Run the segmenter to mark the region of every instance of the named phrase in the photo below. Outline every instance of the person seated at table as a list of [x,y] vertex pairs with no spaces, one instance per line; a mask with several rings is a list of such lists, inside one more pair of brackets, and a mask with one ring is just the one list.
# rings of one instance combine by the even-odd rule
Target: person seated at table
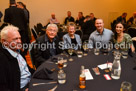
[[27,64],[25,58],[20,49],[21,49],[21,37],[18,31],[19,31],[19,28],[16,27],[11,25],[7,25],[9,26],[4,27],[1,32],[0,34],[1,38],[0,47],[0,73],[1,71],[0,76],[0,90],[3,91],[28,91],[28,84],[30,80],[31,76],[30,70],[32,73],[33,70],[34,73],[34,70],[31,69]]
[[130,27],[134,25],[136,25],[136,12],[134,12],[132,18],[131,16],[127,22],[127,26]]
[[55,13],[52,13],[51,16],[50,20],[50,24],[59,24],[59,22],[55,16]]
[[67,17],[65,19],[64,24],[67,25],[69,21],[70,22],[74,22],[75,20],[71,15],[71,11],[68,11],[67,13]]
[[37,42],[38,46],[36,46],[34,55],[35,59],[35,63],[36,67],[38,67],[44,62],[48,59],[62,52],[62,51],[59,47],[59,39],[57,35],[58,29],[57,25],[55,24],[49,24],[47,27],[45,35],[41,36],[40,37],[36,39],[36,44]]
[[111,39],[113,35],[113,32],[111,30],[104,28],[104,24],[103,19],[98,18],[95,20],[95,24],[96,30],[93,32],[92,32],[89,38],[89,46],[87,47],[92,48],[97,48],[101,49],[102,48],[106,45],[108,44]]
[[121,22],[117,22],[115,26],[115,32],[112,40],[114,44],[115,45],[117,46],[113,46],[117,48],[117,49],[126,50],[131,49],[132,52],[136,51],[135,50],[135,48],[134,48],[132,40],[129,34],[122,32],[125,31],[124,24]]
[[68,32],[68,33],[63,36],[64,48],[65,49],[67,49],[72,48],[76,50],[80,48],[78,47],[81,47],[81,43],[82,43],[79,35],[77,34],[75,34],[76,29],[75,31],[76,27],[76,26],[74,22],[69,22],[67,26]]

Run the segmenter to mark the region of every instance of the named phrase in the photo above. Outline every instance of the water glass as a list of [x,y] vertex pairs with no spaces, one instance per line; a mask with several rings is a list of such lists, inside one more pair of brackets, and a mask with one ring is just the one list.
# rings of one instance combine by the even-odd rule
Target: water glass
[[122,58],[127,59],[128,57],[128,52],[129,51],[125,50],[121,52],[122,56]]
[[129,82],[125,81],[121,83],[121,86],[120,91],[132,91],[132,84]]
[[117,50],[115,50],[114,53],[114,58],[120,60],[121,56],[121,53]]
[[58,83],[60,84],[64,84],[66,81],[66,74],[63,70],[59,70],[58,75]]
[[67,59],[63,59],[63,67],[67,67],[67,66],[68,62],[67,64]]
[[77,52],[77,57],[81,58],[83,56],[83,52],[79,50]]
[[94,54],[97,55],[99,55],[99,49],[97,48],[94,49]]

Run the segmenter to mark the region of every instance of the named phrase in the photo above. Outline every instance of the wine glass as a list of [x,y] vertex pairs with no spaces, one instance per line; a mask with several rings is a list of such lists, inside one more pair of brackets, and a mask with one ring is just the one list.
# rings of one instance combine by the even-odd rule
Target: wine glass
[[85,41],[83,44],[84,54],[82,55],[87,56],[88,46],[88,41]]
[[73,61],[73,59],[71,57],[74,51],[71,47],[70,49],[69,47],[68,52],[70,56],[69,61]]

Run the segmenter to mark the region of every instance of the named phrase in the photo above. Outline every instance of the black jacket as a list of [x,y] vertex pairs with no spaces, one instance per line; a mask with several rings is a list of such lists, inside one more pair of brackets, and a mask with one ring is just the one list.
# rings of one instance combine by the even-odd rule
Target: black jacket
[[5,11],[4,22],[9,23],[17,27],[21,30],[26,30],[27,22],[23,9],[18,8],[14,6],[10,6],[12,7],[6,9]]
[[[20,91],[20,79],[21,77],[20,70],[17,59],[12,56],[7,50],[3,48],[1,42],[0,45],[0,91]],[[31,71],[29,65],[28,67],[30,71],[31,73],[32,71],[32,69]]]
[[[48,45],[49,41],[48,42],[48,38],[46,34],[42,36],[37,39],[36,42],[37,44],[35,45],[39,44],[37,45],[40,45],[40,48],[39,46],[35,46],[37,47],[33,49],[35,49],[34,53],[34,57],[35,61],[34,59],[35,63],[34,61],[36,67],[38,67],[45,61],[51,57],[50,48]],[[55,37],[54,44],[55,42],[55,45],[56,55],[61,53],[62,51],[59,47],[59,42],[60,42],[58,38],[59,37]]]
[[64,23],[66,26],[68,22],[75,22],[75,20],[72,16],[70,17],[66,17]]

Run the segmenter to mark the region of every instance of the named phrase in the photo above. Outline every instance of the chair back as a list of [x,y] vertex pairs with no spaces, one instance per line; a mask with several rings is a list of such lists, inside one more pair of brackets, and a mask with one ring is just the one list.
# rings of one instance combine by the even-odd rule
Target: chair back
[[31,31],[35,39],[37,39],[38,35],[36,31],[34,30],[36,29],[31,28]]
[[129,28],[128,29],[128,34],[132,37],[136,37],[136,28],[131,27]]
[[82,40],[83,34],[82,30],[76,30],[75,34],[78,34]]
[[34,40],[31,44],[31,46],[28,51],[29,51],[29,53],[31,60],[33,68],[36,70],[35,62],[34,58],[35,60],[34,55],[34,47],[33,47],[35,42]]

